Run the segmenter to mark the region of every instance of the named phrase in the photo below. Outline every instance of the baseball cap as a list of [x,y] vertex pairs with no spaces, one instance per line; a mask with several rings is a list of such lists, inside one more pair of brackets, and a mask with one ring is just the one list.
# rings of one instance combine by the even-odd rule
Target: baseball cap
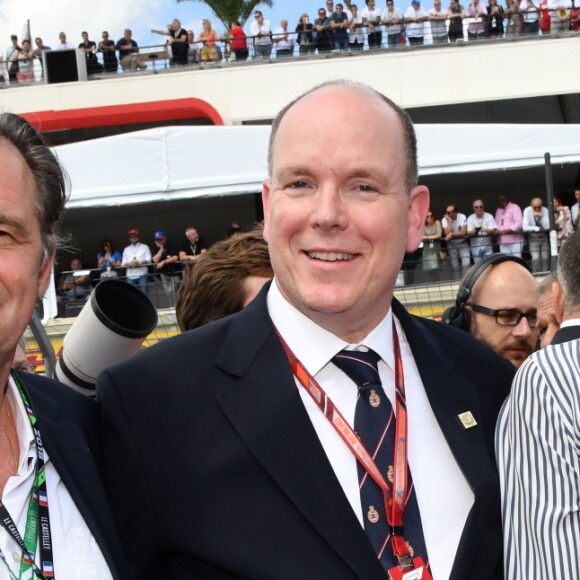
[[136,229],[130,229],[128,232],[128,236],[140,236],[140,234],[138,230]]
[[165,235],[163,231],[159,230],[155,232],[154,237],[156,239],[165,239],[166,236]]

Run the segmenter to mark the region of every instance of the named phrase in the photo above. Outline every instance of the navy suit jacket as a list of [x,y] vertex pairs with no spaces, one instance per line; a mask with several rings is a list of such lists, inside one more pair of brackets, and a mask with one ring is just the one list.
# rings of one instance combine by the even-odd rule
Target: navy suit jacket
[[[40,376],[28,373],[18,373],[28,392],[37,417],[43,444],[50,458],[99,547],[115,580],[126,580],[134,578],[123,553],[104,491],[102,486],[96,461],[98,454],[98,408],[95,403],[59,382]],[[58,562],[56,568],[58,578]]]
[[[127,554],[138,579],[191,579],[384,580],[385,575],[332,469],[304,407],[266,307],[265,289],[252,304],[237,314],[159,344],[104,372],[96,384],[103,411],[104,480]],[[467,522],[453,568],[452,580],[486,580],[502,578],[500,502],[493,443],[495,421],[514,374],[513,366],[463,332],[410,315],[394,300],[394,311],[404,327],[432,406],[448,442],[476,497]],[[456,416],[469,409],[479,424],[465,431]],[[432,501],[454,501],[446,496]]]
[[550,344],[559,344],[580,338],[580,325],[574,325],[559,329],[555,334]]

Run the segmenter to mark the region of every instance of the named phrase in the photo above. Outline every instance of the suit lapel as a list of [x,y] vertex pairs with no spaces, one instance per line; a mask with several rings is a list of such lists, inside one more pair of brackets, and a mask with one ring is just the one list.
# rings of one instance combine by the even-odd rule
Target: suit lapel
[[[465,429],[457,416],[469,410],[476,420],[480,414],[480,406],[474,385],[468,381],[463,376],[459,377],[455,371],[456,363],[461,354],[447,344],[430,341],[423,326],[419,327],[414,319],[404,310],[402,306],[394,301],[394,313],[400,321],[408,339],[431,406],[442,429],[447,442],[474,492],[481,481],[482,472],[489,468],[489,475],[493,474],[493,465],[486,465],[481,458],[488,455],[482,429],[478,428]],[[481,449],[482,455],[474,454],[474,449]]]
[[554,336],[550,344],[554,345],[563,343],[580,338],[580,325],[572,325],[574,326],[569,326],[559,329]]
[[425,328],[410,316],[398,302],[393,300],[393,311],[401,323],[408,340],[431,406],[448,444],[459,466],[467,480],[474,494],[474,502],[462,534],[451,577],[456,578],[465,577],[465,572],[460,572],[461,566],[471,566],[470,558],[466,552],[469,546],[474,546],[483,540],[484,523],[499,500],[499,494],[495,464],[490,457],[481,425],[466,430],[457,415],[470,411],[476,421],[483,414],[475,386],[466,379],[463,375],[459,376],[455,369],[460,356],[465,356],[465,351],[461,354],[448,344],[441,341],[430,340]]
[[117,538],[114,525],[93,456],[87,440],[77,424],[64,422],[58,420],[62,405],[58,400],[47,396],[45,392],[27,381],[27,388],[34,406],[43,443],[50,459],[55,467],[72,499],[100,548],[114,578],[119,580],[132,577],[131,573],[118,567],[118,563],[125,561],[118,548],[120,544]]
[[247,447],[308,521],[354,572],[358,577],[367,579],[384,578],[384,573],[333,471],[301,400],[288,363],[268,315],[264,292],[257,300],[234,319],[217,364],[225,371],[241,378],[234,386],[221,392],[218,397],[222,409]]

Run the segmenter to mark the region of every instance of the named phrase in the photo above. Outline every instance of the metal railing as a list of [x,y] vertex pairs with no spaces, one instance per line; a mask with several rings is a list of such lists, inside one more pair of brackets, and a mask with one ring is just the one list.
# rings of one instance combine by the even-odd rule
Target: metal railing
[[[329,42],[322,47],[315,40],[306,51],[300,50],[299,33],[289,30],[288,35],[292,45],[289,53],[286,47],[278,54],[276,34],[272,34],[271,51],[267,57],[256,56],[254,36],[246,36],[248,52],[247,58],[237,59],[235,52],[231,48],[232,38],[221,37],[216,41],[217,59],[203,62],[201,58],[202,41],[195,40],[190,46],[186,65],[175,65],[172,61],[170,49],[166,44],[142,46],[137,54],[139,62],[146,64],[146,68],[134,71],[138,73],[157,72],[168,70],[182,70],[187,67],[200,68],[208,66],[235,64],[246,62],[269,62],[308,57],[325,57],[332,55],[360,54],[361,52],[406,49],[415,49],[416,45],[410,45],[408,35],[404,33],[405,21],[403,16],[402,21],[403,31],[397,44],[389,43],[388,25],[382,24],[372,32],[381,33],[380,46],[369,47],[367,27],[357,28],[358,33],[362,31],[363,45],[361,50],[355,50],[351,42],[348,49],[334,47],[332,28],[328,27],[328,36]],[[466,43],[496,42],[501,39],[532,38],[544,35],[561,36],[575,33],[580,27],[580,9],[568,10],[565,14],[560,11],[541,8],[538,14],[537,26],[526,26],[525,12],[500,14],[502,23],[501,33],[490,32],[488,26],[489,16],[482,15],[479,19],[467,17],[462,20],[462,36],[458,41]],[[33,75],[19,80],[9,74],[10,60],[0,60],[0,87],[26,85],[43,81],[43,73],[41,61],[37,58],[33,62]],[[424,24],[423,46],[441,46],[454,41],[441,35],[434,39],[432,32],[432,22],[426,20]],[[119,64],[116,71],[89,72],[89,77],[113,77],[118,74],[124,74],[118,57]],[[469,31],[473,24],[483,25],[483,30],[475,35]],[[99,64],[104,67],[103,55],[100,51],[96,53]],[[444,23],[447,34],[449,27],[449,18]]]

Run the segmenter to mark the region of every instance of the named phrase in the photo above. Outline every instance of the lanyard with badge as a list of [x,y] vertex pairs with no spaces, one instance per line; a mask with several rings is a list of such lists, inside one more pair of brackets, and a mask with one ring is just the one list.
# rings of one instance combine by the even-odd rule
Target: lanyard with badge
[[400,564],[388,570],[389,580],[404,580],[412,578],[420,578],[424,580],[432,580],[429,570],[422,557],[412,557],[404,537],[403,516],[408,493],[407,418],[403,364],[397,330],[393,318],[393,337],[395,361],[396,428],[393,473],[393,492],[376,464],[354,431],[320,385],[297,358],[278,332],[278,337],[287,356],[294,376],[306,390],[324,415],[368,474],[382,490],[387,519],[391,534],[391,543],[395,559]]
[[[27,392],[16,373],[12,372],[12,376],[24,405],[35,437],[36,461],[34,479],[29,499],[24,537],[20,534],[15,523],[4,505],[0,502],[0,524],[14,540],[22,552],[19,574],[15,574],[10,567],[4,553],[0,549],[0,558],[4,563],[7,569],[11,580],[19,580],[36,578],[40,580],[54,579],[52,544],[46,487],[45,456],[41,437],[37,424],[37,419]],[[40,552],[41,570],[35,563],[37,545]]]

